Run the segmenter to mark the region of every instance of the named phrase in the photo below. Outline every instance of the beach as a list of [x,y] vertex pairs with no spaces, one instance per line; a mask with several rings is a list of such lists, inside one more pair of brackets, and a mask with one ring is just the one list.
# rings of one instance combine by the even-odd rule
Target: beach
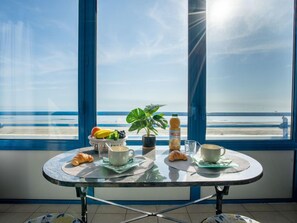
[[[43,127],[29,126],[5,126],[0,129],[0,138],[3,139],[78,139],[78,127],[67,127],[47,126]],[[216,138],[220,139],[229,138],[268,138],[266,139],[275,138],[283,138],[283,130],[280,128],[233,128],[227,127],[229,128],[207,128],[206,135],[207,138]],[[136,138],[144,134],[144,132],[140,132],[138,135],[136,132],[128,132],[128,127],[109,127],[113,129],[125,130],[126,134],[131,138]],[[163,139],[167,139],[169,136],[169,130],[160,129],[159,132],[158,138]],[[183,140],[187,138],[187,128],[181,128],[181,136]],[[290,132],[290,129],[287,130]]]

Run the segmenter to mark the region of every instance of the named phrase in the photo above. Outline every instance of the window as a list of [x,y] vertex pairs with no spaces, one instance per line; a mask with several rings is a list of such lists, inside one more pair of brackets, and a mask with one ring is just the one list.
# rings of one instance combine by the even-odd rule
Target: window
[[207,2],[206,29],[206,56],[206,101],[207,123],[206,139],[289,139],[291,136],[290,131],[292,103],[292,77],[294,1],[266,0],[256,1],[234,0],[212,0]]
[[68,0],[55,0],[41,1],[33,0],[27,1],[17,0],[13,1],[3,0],[1,4],[0,15],[0,139],[78,139],[78,42],[78,1]]
[[[131,110],[137,107],[143,108],[149,104],[163,104],[166,105],[159,110],[169,116],[173,113],[179,112],[182,120],[183,130],[183,135],[186,136],[187,112],[187,0],[166,0],[162,1],[154,0],[152,1],[136,0],[121,2],[114,0],[103,0],[98,2],[97,54],[97,110],[99,113],[97,122],[99,126],[119,129],[125,129],[129,135],[129,139],[138,138],[135,132],[129,133],[127,131],[128,127],[125,120],[126,114]],[[163,131],[159,129],[159,137],[168,140],[168,130]]]
[[[182,134],[184,138],[217,143],[232,149],[240,143],[240,149],[251,148],[294,148],[296,143],[295,104],[296,98],[294,76],[295,62],[294,1],[267,0],[247,2],[243,0],[154,0],[150,1],[138,0],[130,0],[123,3],[115,0],[89,1],[71,0],[55,1],[13,1],[3,0],[0,12],[0,141],[1,149],[33,149],[62,149],[69,149],[89,145],[87,138],[91,129],[96,123],[102,127],[128,130],[125,118],[128,112],[135,107],[143,107],[149,104],[166,104],[159,111],[165,113],[168,119],[172,113],[179,113],[182,120]],[[168,144],[168,131],[159,130],[158,144]],[[140,144],[140,134],[129,133],[130,144]]]

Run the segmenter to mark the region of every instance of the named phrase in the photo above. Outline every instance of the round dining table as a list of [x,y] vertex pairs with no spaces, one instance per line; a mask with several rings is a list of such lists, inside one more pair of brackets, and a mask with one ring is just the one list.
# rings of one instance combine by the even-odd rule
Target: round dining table
[[[228,194],[230,186],[249,184],[259,180],[263,174],[263,167],[258,161],[251,157],[240,152],[227,149],[224,158],[231,161],[217,165],[207,165],[199,160],[199,156],[193,157],[189,156],[187,161],[170,162],[168,159],[169,151],[168,146],[159,146],[152,150],[145,150],[140,147],[132,146],[128,147],[134,149],[136,156],[134,157],[145,160],[126,170],[120,170],[124,172],[117,172],[117,169],[108,168],[103,160],[107,159],[106,154],[99,153],[92,147],[86,147],[64,152],[48,160],[44,165],[42,171],[45,178],[50,182],[57,185],[75,188],[77,195],[81,201],[81,217],[83,222],[87,222],[87,200],[90,199],[141,213],[141,216],[124,221],[125,222],[130,222],[150,216],[154,216],[166,219],[175,222],[185,222],[182,220],[176,219],[166,215],[167,212],[216,197],[216,214],[222,213],[222,207],[223,197]],[[103,187],[111,188],[116,187],[183,187],[186,186],[215,186],[215,193],[205,197],[194,200],[156,212],[149,212],[99,198],[100,196],[95,197],[88,194],[88,188]],[[82,164],[78,167],[71,166],[71,161],[75,155],[80,152],[86,153],[94,157],[94,162]]]

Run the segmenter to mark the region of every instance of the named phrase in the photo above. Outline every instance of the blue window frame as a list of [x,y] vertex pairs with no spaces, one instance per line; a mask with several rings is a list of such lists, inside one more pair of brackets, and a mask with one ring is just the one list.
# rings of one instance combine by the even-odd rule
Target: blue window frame
[[[295,90],[296,82],[296,78],[291,78],[294,81],[292,91],[292,97],[291,108],[292,106],[291,138],[285,139],[257,139],[231,139],[206,139],[207,120],[206,97],[206,90],[207,68],[206,70],[207,61],[206,57],[207,51],[206,46],[207,42],[206,29],[206,1],[198,1],[194,0],[189,2],[189,77],[189,81],[188,124],[189,138],[195,139],[202,143],[212,143],[219,144],[228,148],[236,150],[265,150],[292,149],[296,147],[296,107],[295,103],[296,99],[296,94]],[[294,52],[293,59],[294,57],[293,76],[296,76],[295,66],[296,62],[296,58],[295,54],[296,48],[294,43]],[[295,28],[294,30],[294,42],[296,41]],[[228,3],[231,1],[226,1],[226,5]]]
[[[189,12],[188,23],[188,126],[188,138],[194,139],[202,143],[206,142],[220,144],[228,148],[238,150],[253,150],[259,149],[263,150],[292,149],[296,148],[296,113],[297,109],[295,104],[296,98],[296,92],[295,87],[297,83],[294,77],[292,100],[292,121],[291,123],[292,129],[291,139],[281,140],[206,140],[206,63],[206,22],[205,18],[206,14],[206,1],[194,0],[189,0],[188,7]],[[78,122],[79,124],[78,139],[67,140],[61,139],[46,140],[44,139],[36,140],[24,139],[20,140],[16,139],[0,139],[0,149],[39,150],[67,150],[83,146],[88,146],[88,142],[87,138],[90,130],[96,123],[96,36],[97,0],[84,1],[79,0],[79,30],[78,81]],[[293,60],[294,76],[296,76],[295,64],[297,63],[296,58],[296,44],[294,43],[294,50]],[[296,43],[296,30],[294,29],[294,41]],[[166,145],[166,141],[161,143]],[[295,17],[294,27],[296,23]]]
[[78,108],[78,137],[71,139],[0,139],[0,149],[7,150],[67,150],[80,147],[87,145],[87,139],[88,131],[85,130],[93,127],[96,121],[96,115],[95,110],[96,106],[95,83],[96,78],[95,69],[96,53],[95,55],[96,35],[96,1],[86,1],[78,0],[78,14],[79,16],[78,21],[78,64],[78,95],[77,100]]

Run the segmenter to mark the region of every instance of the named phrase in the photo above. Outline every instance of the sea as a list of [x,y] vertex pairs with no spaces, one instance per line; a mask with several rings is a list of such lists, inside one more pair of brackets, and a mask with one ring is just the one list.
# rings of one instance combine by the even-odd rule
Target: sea
[[[0,113],[0,138],[27,138],[34,137],[39,138],[44,136],[49,137],[48,134],[50,134],[52,138],[61,138],[61,136],[65,135],[69,138],[77,138],[78,130],[78,115],[74,112],[64,112],[44,114],[42,112],[26,113],[19,112],[21,113]],[[290,113],[286,113],[262,113],[257,116],[253,115],[256,113],[250,113],[250,115],[246,113],[239,117],[237,113],[233,116],[229,113],[227,116],[226,113],[216,113],[216,115],[207,115],[207,133],[210,138],[217,137],[221,138],[224,137],[255,137],[259,138],[259,135],[265,137],[288,137],[289,133],[291,120]],[[112,128],[127,131],[130,125],[126,123],[126,118],[127,112],[123,112],[118,115],[113,113],[109,114],[109,112],[102,112],[97,117],[97,126],[104,128]],[[179,117],[181,121],[181,133],[183,138],[187,138],[187,113],[180,113]],[[168,130],[160,130],[160,137],[165,139],[168,135]],[[166,112],[165,118],[169,121],[171,112]],[[135,137],[135,133],[127,133]],[[285,133],[283,126],[287,129]],[[26,131],[22,131],[25,127]],[[287,116],[282,116],[283,114]]]

